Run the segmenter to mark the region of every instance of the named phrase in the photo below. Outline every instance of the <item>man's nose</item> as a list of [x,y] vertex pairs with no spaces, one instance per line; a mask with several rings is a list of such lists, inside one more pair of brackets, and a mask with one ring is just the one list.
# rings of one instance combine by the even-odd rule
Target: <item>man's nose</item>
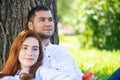
[[50,25],[52,23],[48,20],[46,20],[45,23],[46,25]]

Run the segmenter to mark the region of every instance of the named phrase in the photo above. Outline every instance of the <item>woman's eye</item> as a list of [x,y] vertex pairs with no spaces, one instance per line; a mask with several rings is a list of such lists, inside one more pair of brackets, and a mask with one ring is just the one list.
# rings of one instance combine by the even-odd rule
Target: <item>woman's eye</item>
[[33,48],[34,51],[37,51],[39,49],[37,48]]
[[27,47],[22,47],[22,49],[27,50]]

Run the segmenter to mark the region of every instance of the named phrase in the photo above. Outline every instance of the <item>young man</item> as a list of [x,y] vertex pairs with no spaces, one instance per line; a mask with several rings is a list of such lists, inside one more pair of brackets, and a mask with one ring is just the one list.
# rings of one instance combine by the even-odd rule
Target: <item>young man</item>
[[55,70],[64,72],[65,73],[72,76],[72,77],[77,78],[74,80],[82,80],[83,73],[79,69],[74,60],[72,56],[71,56],[66,48],[58,45],[51,44],[50,39],[54,32],[54,23],[51,11],[47,7],[43,6],[37,6],[35,7],[29,12],[28,17],[27,28],[35,31],[38,33],[42,40],[43,45],[44,57],[43,62],[43,66],[46,66]]

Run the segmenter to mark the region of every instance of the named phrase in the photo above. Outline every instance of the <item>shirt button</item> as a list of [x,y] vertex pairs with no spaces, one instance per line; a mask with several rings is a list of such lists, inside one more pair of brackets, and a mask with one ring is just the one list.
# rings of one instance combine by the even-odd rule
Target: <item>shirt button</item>
[[59,70],[57,67],[56,70]]
[[46,50],[46,48],[43,49]]
[[50,58],[50,55],[48,55],[48,58]]

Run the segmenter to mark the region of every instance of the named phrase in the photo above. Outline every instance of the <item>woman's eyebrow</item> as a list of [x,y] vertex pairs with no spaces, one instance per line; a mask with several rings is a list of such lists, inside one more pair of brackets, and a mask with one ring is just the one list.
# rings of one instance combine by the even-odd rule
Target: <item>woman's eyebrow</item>
[[24,44],[21,46],[30,46],[25,44]]

